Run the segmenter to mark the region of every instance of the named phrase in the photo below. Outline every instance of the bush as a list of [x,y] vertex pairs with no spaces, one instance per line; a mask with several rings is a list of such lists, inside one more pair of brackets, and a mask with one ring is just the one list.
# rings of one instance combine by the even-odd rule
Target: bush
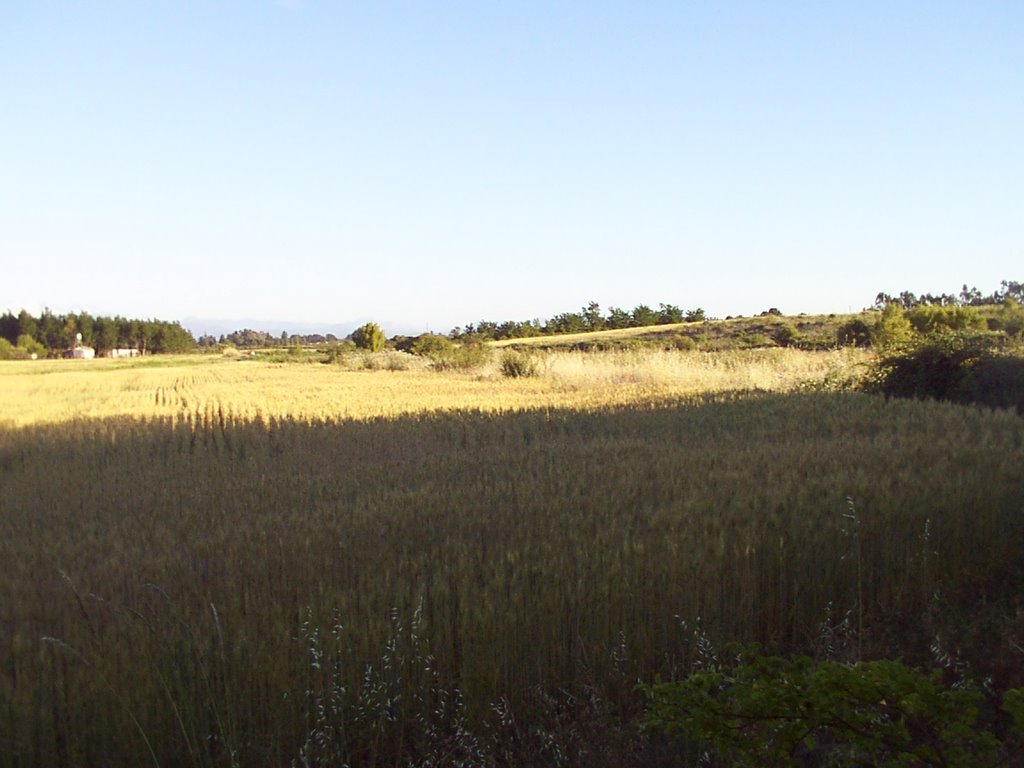
[[275,349],[267,351],[261,351],[258,353],[259,359],[265,362],[276,363],[295,364],[299,363],[304,364],[315,363],[317,358],[315,354],[308,352],[303,347],[295,345],[285,348]]
[[444,336],[428,333],[424,333],[412,340],[408,345],[408,351],[413,354],[425,357],[432,360],[449,356],[454,348],[454,344],[451,340]]
[[1019,413],[1024,414],[1024,358],[1008,354],[983,356],[968,372],[953,395],[958,402],[975,403],[992,407],[1015,408]]
[[697,349],[698,345],[696,341],[692,337],[682,334],[672,337],[672,347],[677,350],[682,351],[692,351]]
[[741,337],[740,341],[741,345],[746,348],[755,348],[774,347],[776,345],[773,339],[766,335],[761,333],[751,333]]
[[396,352],[387,352],[389,353],[367,355],[362,358],[362,368],[365,370],[376,371],[404,371],[409,369],[409,357],[406,353]]
[[888,303],[882,311],[871,332],[871,341],[874,346],[884,349],[898,349],[911,342],[914,336],[914,329],[901,307],[894,303]]
[[341,343],[335,342],[327,345],[324,351],[325,358],[323,363],[330,364],[334,364],[343,362],[350,352],[351,342],[347,347]]
[[[699,669],[682,682],[653,685],[646,689],[651,702],[645,729],[691,739],[694,752],[703,754],[702,765],[754,766],[826,765],[835,766],[894,766],[928,765],[966,766],[1006,764],[1020,747],[1022,721],[1021,688],[1005,692],[1001,711],[988,703],[980,687],[961,681],[954,687],[944,685],[938,672],[926,673],[889,659],[851,664],[763,656],[753,647],[736,652],[728,668]],[[1004,725],[1007,715],[1015,721],[1011,726]]]
[[787,347],[796,346],[800,339],[800,334],[794,326],[787,322],[781,324],[774,330],[773,335],[775,342],[782,347]]
[[865,389],[885,396],[922,399],[929,398],[964,403],[975,403],[998,407],[1015,407],[1024,412],[1024,357],[1000,353],[992,336],[958,334],[933,337],[911,347],[879,358],[866,378]]
[[20,350],[18,350],[5,338],[0,337],[0,360],[20,359]]
[[433,363],[436,369],[448,369],[464,371],[472,370],[483,366],[490,362],[492,355],[490,348],[481,343],[465,343],[454,348],[450,357]]
[[866,322],[860,319],[852,319],[841,325],[837,331],[836,341],[841,346],[849,346],[866,348],[871,346],[871,329]]
[[502,354],[500,366],[502,375],[510,378],[531,377],[536,376],[539,371],[536,359],[530,353],[519,350],[508,349]]
[[42,357],[46,355],[46,350],[45,346],[37,341],[30,334],[22,334],[17,337],[16,346],[25,352],[28,357],[34,354],[38,357]]
[[467,370],[481,366],[486,363],[489,358],[489,353],[485,345],[469,343],[456,346],[448,337],[432,334],[424,334],[411,341],[409,352],[429,359],[433,368],[438,371],[453,370]]
[[985,324],[977,310],[968,307],[950,306],[919,305],[906,312],[906,317],[915,331],[923,335],[932,335],[951,331],[956,332],[982,329]]
[[1024,306],[1009,297],[999,309],[995,316],[989,319],[988,326],[990,330],[1001,331],[1011,338],[1019,338],[1024,336]]
[[369,322],[355,330],[351,336],[351,340],[358,348],[372,352],[378,352],[383,350],[386,342],[386,338],[384,333],[380,326],[373,322]]

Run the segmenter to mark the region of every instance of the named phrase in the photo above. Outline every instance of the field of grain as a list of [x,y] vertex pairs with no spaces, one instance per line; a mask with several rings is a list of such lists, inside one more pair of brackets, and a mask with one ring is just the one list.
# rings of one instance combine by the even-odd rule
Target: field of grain
[[184,418],[205,422],[238,419],[244,421],[286,417],[301,420],[321,420],[391,418],[405,414],[442,411],[508,412],[542,408],[592,409],[688,394],[742,390],[787,391],[829,378],[836,380],[855,375],[867,358],[862,351],[844,349],[813,354],[778,348],[718,353],[648,351],[593,354],[558,352],[536,355],[540,376],[511,380],[501,377],[496,360],[472,372],[439,374],[425,369],[421,359],[395,352],[380,358],[399,370],[358,370],[365,363],[357,357],[356,368],[314,364],[269,363],[261,360],[192,356],[152,358],[131,362],[109,360],[0,363],[4,397],[0,405],[0,424],[10,427],[109,417]]
[[1024,564],[1024,420],[1018,414],[931,402],[889,401],[821,385],[850,377],[864,358],[774,349],[763,353],[558,354],[542,358],[537,377],[509,380],[493,372],[345,371],[329,366],[181,358],[156,364],[20,363],[0,366],[0,706],[0,765],[594,765],[603,761],[653,765],[609,735],[635,734],[628,720],[639,711],[635,683],[684,674],[696,657],[734,641],[758,641],[774,651],[904,659],[924,664],[942,653],[1003,685],[1022,683]]

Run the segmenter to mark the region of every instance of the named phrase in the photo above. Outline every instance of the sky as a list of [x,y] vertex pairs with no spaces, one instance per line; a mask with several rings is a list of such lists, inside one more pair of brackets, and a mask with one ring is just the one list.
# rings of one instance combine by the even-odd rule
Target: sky
[[846,312],[870,305],[878,292],[958,292],[965,282],[991,293],[1003,279],[1024,280],[1024,4],[1015,0],[812,2],[328,2],[324,0],[65,2],[6,0],[0,4],[0,311],[79,311],[181,321],[197,334],[252,323],[312,332],[375,320],[389,333],[443,332],[479,320],[547,318],[597,301],[603,309],[667,303],[721,317],[778,308],[786,313]]

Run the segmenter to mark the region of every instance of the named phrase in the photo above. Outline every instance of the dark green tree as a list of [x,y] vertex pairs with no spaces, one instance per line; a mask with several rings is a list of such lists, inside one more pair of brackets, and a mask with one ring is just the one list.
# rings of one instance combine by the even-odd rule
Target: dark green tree
[[631,315],[631,325],[635,327],[644,327],[658,324],[658,314],[648,306],[641,304],[634,308]]
[[684,315],[681,309],[676,305],[661,303],[659,305],[658,320],[658,324],[674,324],[683,322]]
[[83,311],[76,317],[76,333],[80,333],[82,337],[82,343],[86,346],[94,346],[94,330],[95,322],[93,317],[87,312]]
[[16,341],[19,335],[19,327],[18,318],[9,311],[0,317],[0,338],[4,338],[13,345]]
[[1024,304],[1024,282],[1012,281],[1005,280],[1001,282],[1001,288],[996,297],[999,301],[993,303],[1001,303],[1009,299],[1015,300],[1018,304]]
[[93,344],[97,355],[103,355],[117,346],[117,326],[112,318],[101,316],[94,321],[93,328]]
[[545,326],[545,332],[551,334],[577,333],[587,330],[584,319],[579,313],[562,313],[551,318]]
[[618,307],[610,307],[606,324],[609,329],[620,329],[630,327],[632,320],[630,313]]
[[602,316],[600,307],[597,302],[591,301],[582,310],[581,315],[586,330],[594,331],[601,330],[604,326],[604,320]]
[[39,321],[39,334],[37,338],[52,352],[58,352],[70,347],[73,337],[69,337],[65,329],[63,321],[46,308]]
[[41,343],[45,341],[39,336],[39,326],[37,321],[27,310],[22,309],[18,316],[18,335],[26,334],[31,336]]
[[368,322],[354,331],[351,336],[352,341],[358,348],[373,352],[378,352],[383,350],[386,342],[386,338],[384,333],[380,326],[372,322]]

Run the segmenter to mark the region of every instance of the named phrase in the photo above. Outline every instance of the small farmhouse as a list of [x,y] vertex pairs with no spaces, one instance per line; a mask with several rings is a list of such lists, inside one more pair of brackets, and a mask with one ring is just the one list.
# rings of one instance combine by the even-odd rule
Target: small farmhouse
[[65,351],[62,357],[73,359],[93,359],[95,356],[95,348],[83,345],[81,332],[76,335],[75,344],[73,348]]
[[71,357],[78,359],[93,359],[95,356],[95,348],[84,346],[79,346],[71,350]]

